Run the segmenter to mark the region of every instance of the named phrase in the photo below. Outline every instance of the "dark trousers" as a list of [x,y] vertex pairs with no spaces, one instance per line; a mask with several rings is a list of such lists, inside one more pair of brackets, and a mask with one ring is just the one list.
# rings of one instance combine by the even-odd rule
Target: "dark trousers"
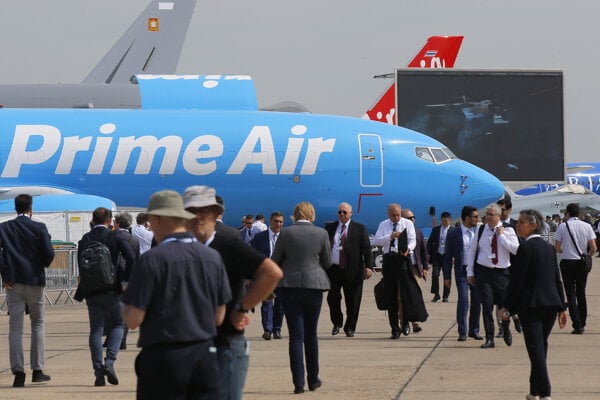
[[219,369],[217,359],[217,351],[213,340],[201,342],[159,345],[143,348],[135,360],[135,368],[138,379],[137,386],[137,400],[164,400],[219,399]]
[[278,288],[289,332],[289,351],[290,365],[294,386],[305,386],[305,369],[304,358],[306,358],[306,373],[309,387],[315,384],[319,381],[319,357],[317,333],[317,327],[322,304],[323,294],[322,290],[299,288]]
[[[455,266],[455,279],[458,296],[456,316],[459,335],[467,335],[467,329],[469,334],[479,334],[480,328],[481,304],[479,292],[478,288],[468,284],[467,277],[466,266]],[[469,311],[468,330],[467,327],[467,314]],[[469,300],[469,293],[470,295],[470,303]]]
[[[343,328],[345,332],[351,331],[355,331],[359,314],[363,288],[363,275],[362,271],[352,280],[348,280],[345,270],[341,269],[338,265],[332,265],[331,269],[327,272],[330,278],[331,287],[327,296],[327,301],[330,312],[330,317],[332,324]],[[341,308],[342,289],[346,308],[346,323],[343,325],[343,314]]]
[[[440,286],[439,281],[440,274],[442,267],[443,255],[437,252],[432,259],[432,265],[433,265],[431,277],[430,276],[431,282],[431,293],[438,296],[440,295],[439,286]],[[443,298],[448,298],[450,293],[450,289],[443,284]]]
[[557,310],[552,308],[538,308],[520,312],[519,315],[522,325],[524,338],[531,365],[530,378],[530,394],[536,395],[542,397],[551,396],[551,385],[546,362],[548,350],[548,338],[557,317]]
[[385,253],[383,259],[383,273],[384,285],[389,306],[388,313],[389,324],[393,333],[400,332],[399,320],[401,319],[402,326],[408,325],[408,320],[403,316],[400,293],[400,280],[402,276],[402,270],[410,267],[410,262],[407,257],[394,253]]
[[262,302],[261,307],[261,320],[264,332],[279,333],[281,332],[284,314],[282,304],[276,292],[274,299],[269,299]]
[[560,268],[568,304],[569,313],[572,323],[573,328],[578,329],[586,327],[587,312],[586,289],[588,273],[585,270],[585,264],[579,260],[561,260],[560,264]]
[[486,336],[486,340],[494,340],[495,319],[493,313],[494,305],[503,302],[505,292],[508,285],[510,275],[508,269],[493,268],[489,268],[476,264],[475,271],[475,279],[477,288],[479,291],[482,307],[482,311]]

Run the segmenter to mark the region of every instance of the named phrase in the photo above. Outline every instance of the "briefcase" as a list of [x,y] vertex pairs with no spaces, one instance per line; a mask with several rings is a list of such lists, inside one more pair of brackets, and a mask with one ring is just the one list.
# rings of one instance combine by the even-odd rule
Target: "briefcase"
[[385,291],[384,283],[383,278],[374,286],[374,292],[376,304],[378,310],[388,310],[389,306]]

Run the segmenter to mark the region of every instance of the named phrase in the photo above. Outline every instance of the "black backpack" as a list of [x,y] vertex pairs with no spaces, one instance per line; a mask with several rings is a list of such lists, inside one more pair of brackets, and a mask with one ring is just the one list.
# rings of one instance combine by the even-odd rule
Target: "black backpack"
[[106,229],[103,233],[100,242],[91,240],[86,243],[79,253],[79,258],[78,263],[80,280],[78,289],[83,293],[87,294],[105,292],[113,289],[115,284],[116,276],[115,266],[113,265],[111,254],[108,247],[104,242],[110,230]]

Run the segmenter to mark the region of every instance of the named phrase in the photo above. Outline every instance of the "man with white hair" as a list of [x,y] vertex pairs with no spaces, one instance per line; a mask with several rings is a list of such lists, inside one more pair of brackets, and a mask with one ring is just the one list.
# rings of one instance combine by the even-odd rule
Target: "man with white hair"
[[[467,280],[470,285],[476,285],[480,293],[486,338],[485,342],[480,348],[494,348],[494,320],[493,312],[494,304],[500,304],[503,300],[506,288],[509,281],[510,254],[516,254],[519,244],[517,236],[513,228],[501,222],[501,207],[494,203],[487,206],[486,211],[486,223],[479,228],[476,245],[469,247],[467,270]],[[512,344],[512,337],[508,327],[508,321],[504,321],[503,326],[504,340],[508,346]]]

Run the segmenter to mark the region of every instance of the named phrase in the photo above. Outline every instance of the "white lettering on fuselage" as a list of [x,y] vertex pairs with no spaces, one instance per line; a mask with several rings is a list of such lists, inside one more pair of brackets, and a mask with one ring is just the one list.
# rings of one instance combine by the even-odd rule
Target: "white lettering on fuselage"
[[[23,166],[47,164],[52,157],[58,155],[54,174],[70,175],[77,160],[89,156],[89,163],[86,170],[88,175],[100,175],[107,169],[107,160],[113,159],[108,171],[109,175],[124,175],[131,160],[138,157],[133,173],[137,175],[148,175],[158,155],[162,155],[158,172],[162,175],[171,175],[175,173],[184,144],[181,136],[171,135],[160,138],[151,135],[112,137],[118,127],[110,122],[99,127],[100,136],[63,136],[59,129],[50,125],[17,125],[9,155],[1,174],[2,178],[18,178]],[[308,145],[304,149],[305,138],[292,137],[288,138],[279,170],[273,137],[269,126],[254,126],[240,147],[226,173],[236,175],[242,174],[248,165],[260,165],[263,175],[291,175],[297,172],[303,149],[304,155],[299,174],[304,175],[315,175],[322,153],[332,153],[337,139],[308,138]],[[208,175],[218,170],[220,158],[225,152],[224,142],[216,135],[207,134],[194,137],[183,150],[181,161],[183,169],[188,173],[194,175]],[[291,134],[297,136],[305,135],[308,129],[303,124],[291,127]]]

